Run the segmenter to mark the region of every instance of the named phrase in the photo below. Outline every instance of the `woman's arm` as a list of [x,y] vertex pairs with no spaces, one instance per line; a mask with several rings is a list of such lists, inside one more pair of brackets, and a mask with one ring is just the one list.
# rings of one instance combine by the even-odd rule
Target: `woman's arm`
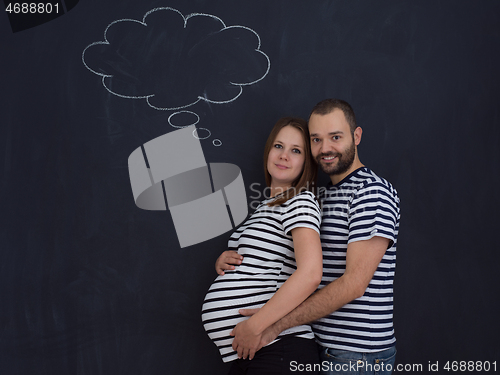
[[[249,319],[238,324],[233,331],[232,335],[238,334],[247,337],[255,337],[255,346],[248,342],[243,343],[245,348],[257,347],[260,340],[260,334],[268,327],[286,315],[296,307],[315,291],[321,280],[323,267],[322,260],[322,252],[319,234],[313,229],[303,227],[299,227],[291,230],[297,267],[296,271],[292,274],[273,296],[258,312]],[[236,340],[233,341],[233,349],[238,351],[239,357],[249,355],[252,359],[255,352],[253,349],[245,349],[245,352],[238,350],[239,342]]]

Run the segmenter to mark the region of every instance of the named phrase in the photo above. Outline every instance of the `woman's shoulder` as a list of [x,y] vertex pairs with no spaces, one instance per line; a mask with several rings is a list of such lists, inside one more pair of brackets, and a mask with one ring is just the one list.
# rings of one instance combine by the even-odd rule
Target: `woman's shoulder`
[[316,197],[312,192],[307,190],[303,190],[291,198],[282,205],[284,205],[288,206],[293,205],[309,205],[311,204],[315,206],[319,207],[319,205]]

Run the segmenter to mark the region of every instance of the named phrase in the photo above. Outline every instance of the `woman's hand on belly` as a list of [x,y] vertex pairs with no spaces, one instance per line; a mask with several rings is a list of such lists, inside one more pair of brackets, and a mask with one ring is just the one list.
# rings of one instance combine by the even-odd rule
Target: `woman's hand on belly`
[[215,264],[216,271],[220,276],[224,275],[226,270],[234,270],[236,266],[242,264],[243,256],[234,251],[225,251],[220,255]]

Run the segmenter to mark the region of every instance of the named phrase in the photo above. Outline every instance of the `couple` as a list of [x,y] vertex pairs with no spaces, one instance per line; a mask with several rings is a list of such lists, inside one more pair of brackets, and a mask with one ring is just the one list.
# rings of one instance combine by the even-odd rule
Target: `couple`
[[[302,119],[285,118],[278,121],[267,140],[264,156],[266,182],[271,190],[271,197],[262,201],[255,211],[230,237],[228,248],[216,262],[218,276],[207,293],[202,310],[202,318],[205,330],[218,347],[225,362],[233,361],[229,374],[281,374],[301,372],[323,374],[391,373],[396,353],[392,317],[393,283],[399,222],[399,200],[396,190],[385,180],[379,177],[361,163],[357,151],[363,130],[356,126],[354,113],[349,103],[336,99],[326,99],[313,107],[308,124]],[[319,205],[310,189],[316,178],[315,160],[332,181],[321,193]]]

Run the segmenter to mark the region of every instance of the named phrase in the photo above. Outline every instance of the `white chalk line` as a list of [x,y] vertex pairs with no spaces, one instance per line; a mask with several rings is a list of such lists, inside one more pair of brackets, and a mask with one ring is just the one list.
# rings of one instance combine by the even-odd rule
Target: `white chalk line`
[[[104,41],[100,41],[92,43],[85,48],[82,53],[82,61],[85,67],[90,71],[95,74],[103,77],[102,83],[106,90],[112,94],[122,98],[133,99],[146,99],[148,105],[152,108],[158,110],[177,110],[187,108],[197,103],[201,100],[215,104],[225,104],[235,101],[242,93],[242,86],[246,86],[251,85],[260,81],[266,77],[270,70],[270,59],[264,52],[260,50],[261,44],[260,36],[252,29],[245,26],[237,25],[227,27],[223,21],[218,17],[209,14],[201,13],[192,13],[185,17],[180,11],[170,7],[158,7],[147,12],[144,16],[142,21],[131,19],[122,19],[111,22],[106,28],[104,32]],[[135,22],[147,27],[146,19],[148,15],[161,10],[167,10],[176,12],[184,19],[184,29],[187,25],[187,21],[191,18],[198,16],[210,17],[220,22],[224,26],[219,32],[232,28],[240,28],[245,29],[255,34],[258,41],[258,45],[255,51],[264,55],[267,61],[267,69],[263,76],[256,80],[246,83],[240,83],[230,82],[230,84],[240,87],[240,92],[234,97],[228,100],[221,101],[213,100],[200,96],[199,95],[197,100],[189,104],[173,108],[163,107],[159,107],[152,105],[149,99],[155,96],[155,94],[144,95],[140,96],[124,95],[113,91],[106,85],[105,78],[113,78],[114,75],[104,74],[91,69],[85,61],[85,52],[91,47],[97,45],[108,45],[110,44],[107,38],[107,33],[110,27],[115,24],[121,22]]]
[[[211,131],[205,128],[197,128],[193,130],[193,136],[198,139],[201,140],[209,138],[211,135]],[[204,130],[208,132],[208,135],[204,137],[199,137],[198,135],[198,131],[200,130]]]
[[200,98],[199,98],[195,101],[191,103],[184,106],[176,107],[169,107],[171,108],[166,107],[164,108],[155,106],[150,103],[149,98],[153,97],[156,95],[151,95],[146,98],[147,104],[152,108],[157,110],[168,111],[175,110],[173,111],[178,110],[190,107],[194,105],[200,101],[202,99]]
[[[179,111],[172,114],[168,117],[168,122],[172,127],[177,128],[183,128],[189,126],[195,125],[199,123],[200,119],[200,117],[195,112],[189,111]],[[172,124],[171,119],[172,117],[182,113],[189,113],[195,115],[197,119],[196,120],[194,123],[187,125],[180,126]]]

